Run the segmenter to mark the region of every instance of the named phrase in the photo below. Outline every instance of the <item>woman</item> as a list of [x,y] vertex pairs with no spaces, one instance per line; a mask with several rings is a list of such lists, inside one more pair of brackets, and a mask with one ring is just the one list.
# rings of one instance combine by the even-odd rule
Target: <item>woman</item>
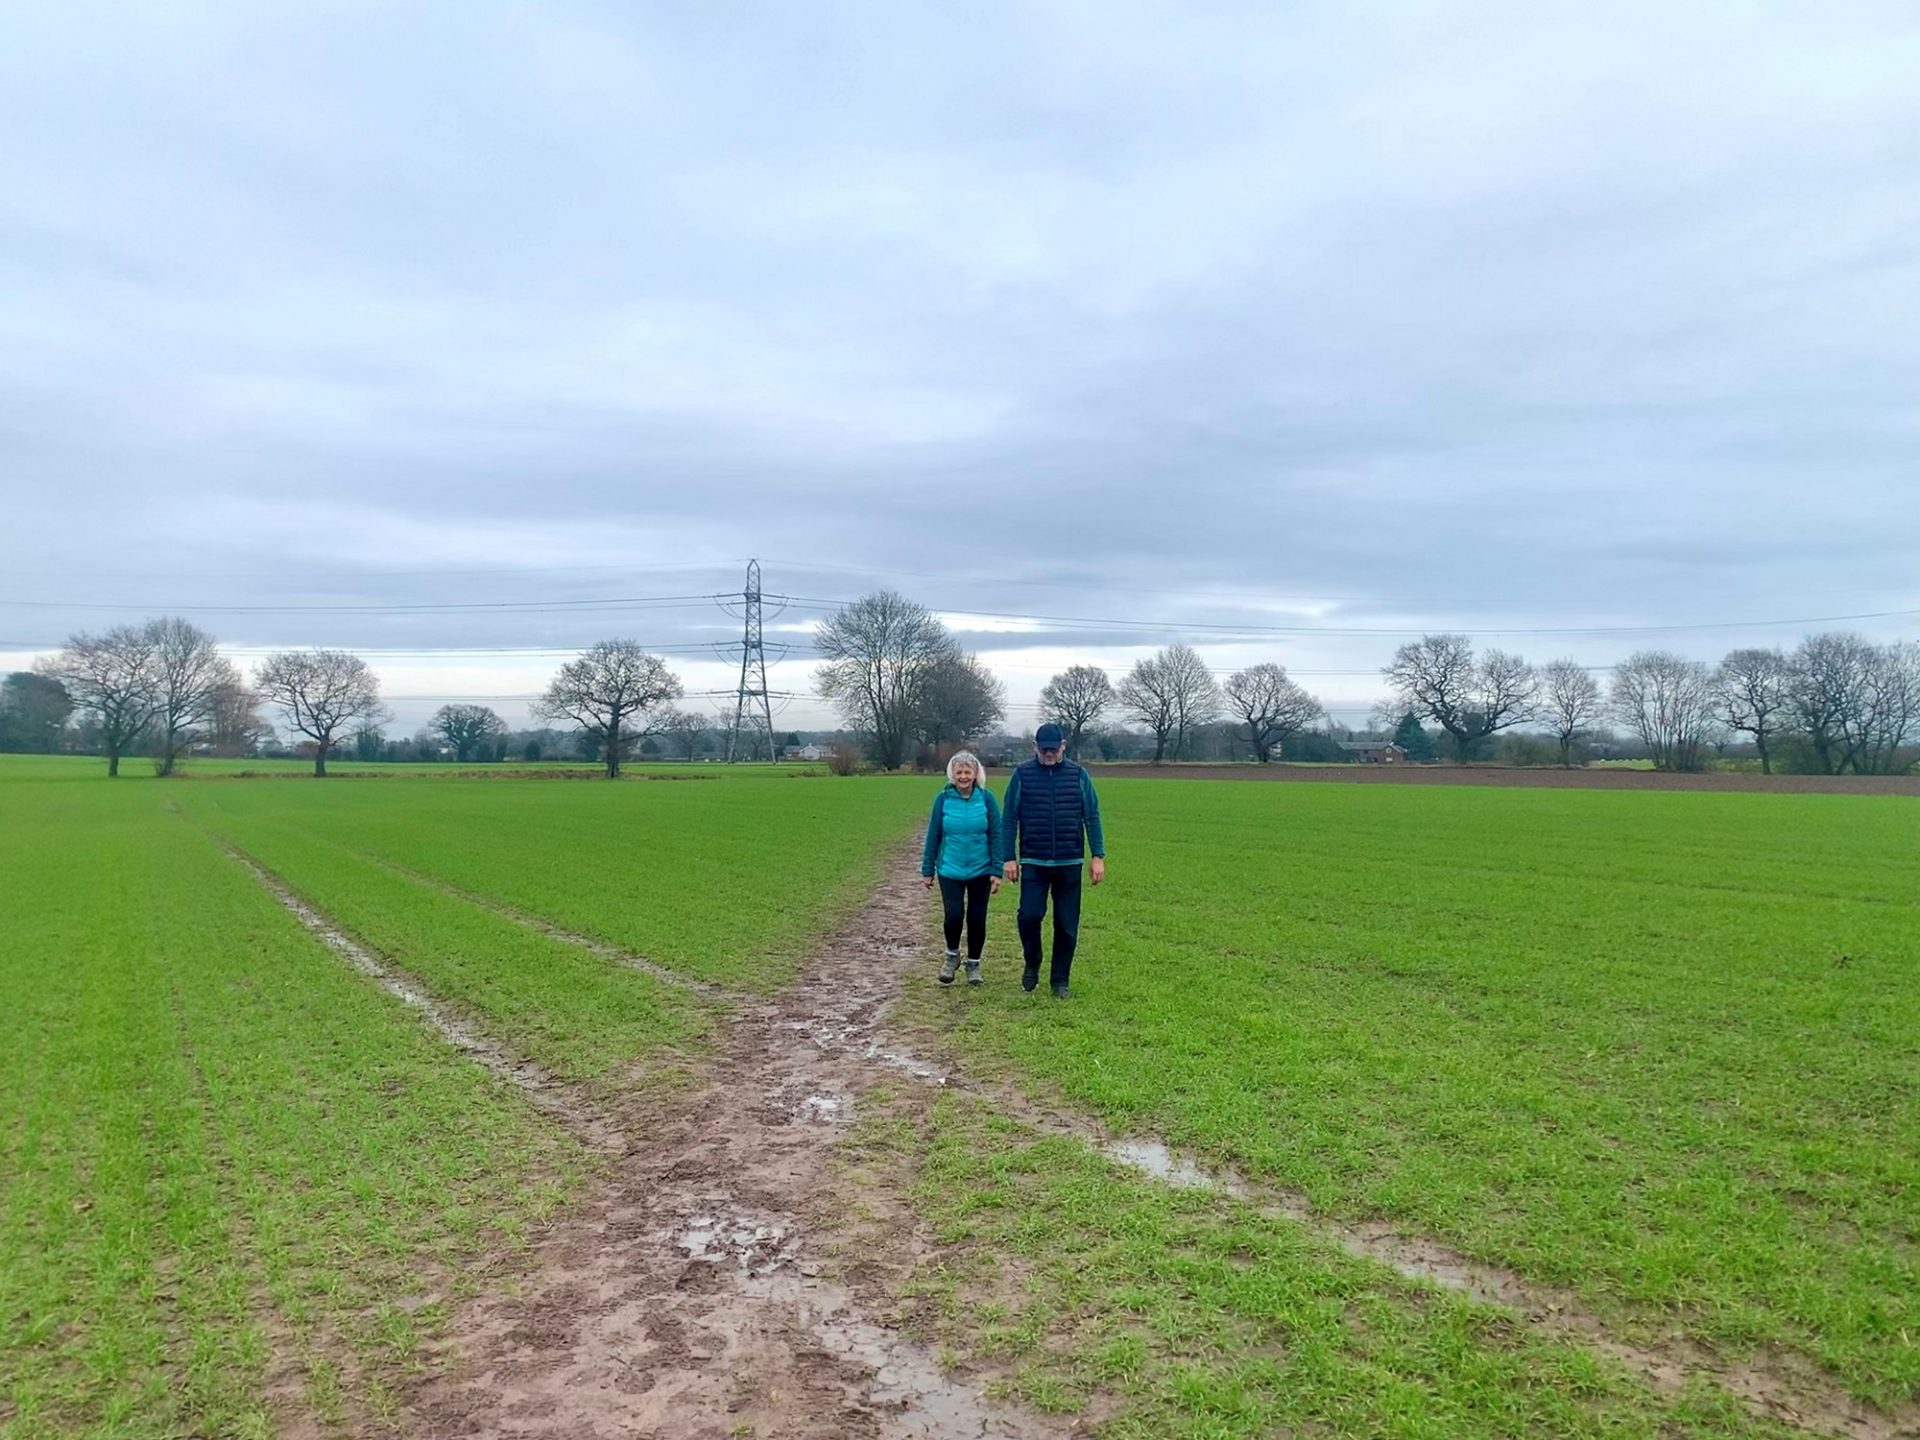
[[966,967],[968,984],[979,985],[989,897],[1000,889],[1001,833],[999,804],[984,786],[983,766],[971,752],[962,751],[951,757],[946,769],[948,783],[934,800],[923,849],[922,882],[931,890],[937,877],[944,905],[945,959],[938,977],[941,984],[952,985],[960,966],[959,941],[964,918],[967,940]]

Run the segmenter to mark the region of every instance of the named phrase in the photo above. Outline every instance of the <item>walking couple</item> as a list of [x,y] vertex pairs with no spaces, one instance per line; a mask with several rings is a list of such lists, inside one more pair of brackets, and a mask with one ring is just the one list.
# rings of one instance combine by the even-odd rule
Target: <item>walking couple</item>
[[1013,770],[1001,804],[984,788],[984,769],[972,752],[960,751],[947,764],[947,783],[933,803],[923,847],[921,874],[928,889],[937,882],[943,899],[946,954],[938,979],[949,986],[961,970],[960,940],[965,929],[967,983],[979,983],[989,901],[1004,880],[1021,884],[1017,922],[1024,955],[1022,989],[1036,989],[1042,957],[1042,925],[1051,904],[1054,931],[1049,981],[1054,998],[1070,999],[1069,978],[1076,948],[1084,859],[1093,885],[1105,879],[1105,847],[1097,798],[1088,771],[1066,757],[1061,727],[1046,722],[1034,734],[1034,756]]

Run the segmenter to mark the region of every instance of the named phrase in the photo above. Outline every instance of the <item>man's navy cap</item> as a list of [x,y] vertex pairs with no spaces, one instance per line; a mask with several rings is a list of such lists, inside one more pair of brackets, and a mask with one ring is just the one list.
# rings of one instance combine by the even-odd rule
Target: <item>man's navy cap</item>
[[1034,742],[1038,748],[1047,749],[1062,747],[1064,741],[1064,734],[1060,726],[1051,722],[1040,725],[1035,733]]

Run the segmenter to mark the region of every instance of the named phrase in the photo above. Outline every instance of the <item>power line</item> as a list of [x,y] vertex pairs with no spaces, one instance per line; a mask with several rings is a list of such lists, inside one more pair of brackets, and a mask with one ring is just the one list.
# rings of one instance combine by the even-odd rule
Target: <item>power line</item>
[[[1420,632],[1402,627],[1274,626],[1225,622],[1157,621],[1077,616],[1056,616],[942,607],[938,613],[982,618],[1044,623],[1069,628],[1141,631],[1146,633],[1232,631],[1262,635],[1331,635],[1388,638],[1411,636]],[[1920,609],[1903,609],[1840,615],[1779,619],[1620,626],[1554,627],[1450,630],[1446,632],[1476,637],[1580,635],[1625,635],[1696,630],[1739,629],[1794,625],[1813,625],[1920,616]],[[797,608],[839,611],[854,602],[792,595],[783,597]],[[1200,643],[1232,643],[1223,638]]]
[[[97,578],[120,580],[128,579],[263,580],[284,584],[300,577],[355,580],[399,578],[433,578],[483,576],[516,576],[568,573],[603,573],[633,574],[640,572],[706,570],[720,572],[742,562],[732,556],[720,560],[549,566],[519,566],[453,569],[373,569],[362,567],[343,567],[333,570],[254,572],[207,572],[195,570],[188,576],[176,571],[112,571]],[[14,576],[55,574],[66,580],[93,578],[70,569],[52,570],[12,569]]]
[[718,598],[712,594],[589,598],[532,601],[298,605],[256,604],[161,605],[0,599],[0,605],[22,608],[220,614],[334,613],[351,614],[530,613],[576,613],[580,611],[704,607]]

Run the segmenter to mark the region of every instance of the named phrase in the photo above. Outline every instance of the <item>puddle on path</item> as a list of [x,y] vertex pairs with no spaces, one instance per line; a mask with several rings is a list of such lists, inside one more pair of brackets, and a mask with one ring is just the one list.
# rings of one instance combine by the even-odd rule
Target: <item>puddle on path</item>
[[875,1038],[869,1026],[808,1019],[781,1021],[781,1028],[801,1033],[822,1050],[876,1062],[904,1072],[928,1084],[947,1085],[948,1077],[944,1070],[909,1053],[884,1046]]
[[770,1276],[793,1261],[793,1247],[787,1227],[737,1213],[705,1213],[688,1216],[667,1238],[674,1247],[684,1252],[691,1261],[711,1264],[734,1263],[743,1275]]
[[1209,1173],[1185,1157],[1176,1156],[1167,1146],[1157,1141],[1136,1139],[1124,1139],[1111,1142],[1102,1147],[1102,1153],[1122,1164],[1141,1171],[1173,1187],[1224,1191],[1233,1194],[1244,1193],[1244,1187],[1229,1177]]

